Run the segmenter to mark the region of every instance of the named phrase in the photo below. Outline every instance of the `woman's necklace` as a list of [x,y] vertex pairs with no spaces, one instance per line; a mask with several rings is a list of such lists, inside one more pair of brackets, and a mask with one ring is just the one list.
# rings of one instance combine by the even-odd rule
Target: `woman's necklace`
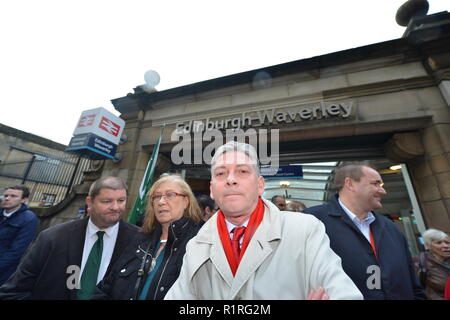
[[150,254],[152,260],[151,263],[148,273],[151,273],[156,265],[156,261],[160,254],[162,252],[167,241],[167,239],[163,240],[160,240],[160,244],[159,249],[158,249],[156,254],[154,258],[153,255]]
[[[151,273],[154,268],[156,265],[156,261],[158,257],[163,250],[167,241],[167,239],[163,240],[160,240],[160,245],[155,256],[152,255],[149,251],[145,250],[141,247],[139,246],[138,248],[145,253],[145,255],[143,259],[144,262],[146,258],[145,256],[150,256],[151,260],[150,268],[149,269],[148,273]],[[139,273],[142,275],[144,274],[144,271],[142,267],[138,272]]]

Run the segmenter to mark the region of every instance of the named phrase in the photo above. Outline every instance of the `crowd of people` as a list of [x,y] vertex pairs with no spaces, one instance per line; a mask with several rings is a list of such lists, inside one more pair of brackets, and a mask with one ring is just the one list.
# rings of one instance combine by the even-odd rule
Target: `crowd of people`
[[38,233],[39,220],[27,205],[29,191],[24,185],[5,188],[0,211],[0,299],[69,300],[251,299],[368,300],[397,300],[450,299],[450,240],[446,232],[431,229],[422,234],[428,251],[412,257],[405,238],[392,221],[375,212],[382,207],[382,198],[386,193],[380,173],[367,163],[345,163],[336,169],[334,181],[337,193],[325,204],[308,208],[301,202],[275,196],[269,201],[263,198],[266,183],[260,173],[257,152],[251,145],[232,141],[218,148],[211,162],[210,196],[196,195],[180,175],[166,174],[154,182],[148,194],[147,211],[137,226],[123,221],[127,200],[127,184],[119,177],[102,177],[93,183],[86,198],[87,217],[56,225]]

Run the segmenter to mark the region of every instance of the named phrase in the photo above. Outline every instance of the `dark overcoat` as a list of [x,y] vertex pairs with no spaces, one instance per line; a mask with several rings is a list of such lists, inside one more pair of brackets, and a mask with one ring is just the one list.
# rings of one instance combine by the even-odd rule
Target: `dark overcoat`
[[326,232],[330,239],[330,245],[332,249],[342,260],[343,269],[363,294],[365,299],[372,300],[401,300],[426,299],[424,292],[417,278],[406,239],[391,220],[381,215],[374,213],[375,221],[370,225],[376,247],[378,259],[376,258],[370,243],[350,219],[338,202],[338,195],[335,195],[329,202],[322,205],[309,208],[303,212],[312,214],[323,222],[326,228]]
[[[54,300],[68,300],[75,299],[77,289],[71,284],[76,283],[70,279],[75,275],[74,269],[70,269],[71,266],[81,266],[85,238],[88,218],[63,223],[42,231],[35,242],[22,260],[17,270],[13,275],[0,289],[0,300],[11,299]],[[112,264],[117,260],[130,241],[139,230],[139,228],[120,220],[118,233],[112,257],[106,274],[108,274]]]

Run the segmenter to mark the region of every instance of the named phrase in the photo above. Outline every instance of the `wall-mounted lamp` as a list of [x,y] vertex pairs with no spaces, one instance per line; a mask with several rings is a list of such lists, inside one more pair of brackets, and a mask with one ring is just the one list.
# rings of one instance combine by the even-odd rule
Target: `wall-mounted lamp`
[[279,183],[281,187],[286,188],[288,188],[290,186],[290,182],[288,181],[280,181]]
[[123,158],[123,154],[121,153],[116,153],[113,159],[112,160],[113,163],[119,163]]

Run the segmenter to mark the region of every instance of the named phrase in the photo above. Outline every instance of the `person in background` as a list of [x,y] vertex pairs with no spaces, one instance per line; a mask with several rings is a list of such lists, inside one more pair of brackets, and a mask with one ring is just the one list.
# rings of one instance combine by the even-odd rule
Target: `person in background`
[[450,277],[449,277],[446,283],[444,295],[444,300],[450,300]]
[[202,220],[205,222],[209,220],[214,213],[218,211],[218,208],[213,199],[212,199],[207,195],[202,194],[196,197],[199,206],[202,211]]
[[445,232],[435,229],[429,229],[424,232],[422,236],[425,242],[427,248],[427,252],[422,252],[413,260],[415,261],[419,276],[424,287],[427,298],[431,300],[444,300],[445,287],[450,277],[450,241],[449,237]]
[[114,265],[109,276],[98,285],[97,292],[92,298],[102,300],[106,299],[121,300],[159,300],[163,298],[174,282],[178,278],[187,242],[196,235],[201,226],[201,211],[189,185],[179,175],[165,175],[154,183],[148,193],[149,200],[142,231],[133,239],[123,254]]
[[302,212],[306,209],[306,205],[302,202],[294,200],[290,200],[286,207],[286,211],[298,212]]
[[211,162],[211,196],[221,209],[206,222],[195,237],[188,243],[179,277],[165,297],[166,300],[193,299],[243,299],[247,300],[286,299],[362,299],[362,295],[355,285],[342,269],[340,259],[330,248],[323,224],[313,216],[287,212],[281,213],[274,204],[261,198],[265,186],[264,179],[260,173],[256,151],[252,145],[231,141],[217,149]]
[[274,195],[271,200],[273,204],[275,204],[281,212],[282,211],[286,211],[286,199],[282,196],[278,195]]
[[381,198],[386,193],[382,179],[378,171],[371,167],[366,163],[344,163],[336,169],[334,183],[338,192],[325,204],[308,208],[304,212],[314,215],[324,223],[333,251],[341,257],[344,270],[354,282],[367,300],[401,300],[426,299],[415,273],[408,245],[404,236],[391,220],[373,211],[382,208]]
[[17,270],[12,276],[0,289],[0,300],[22,299],[41,300],[70,300],[75,299],[82,300],[89,299],[95,289],[97,283],[108,273],[109,267],[120,255],[126,246],[139,229],[121,220],[125,212],[127,196],[127,187],[122,179],[115,177],[106,177],[96,180],[91,186],[86,201],[89,213],[89,218],[83,219],[77,219],[57,225],[42,231],[35,242],[22,260]]
[[26,204],[30,194],[29,190],[24,184],[5,188],[1,203],[0,216],[0,286],[13,274],[26,250],[35,238],[38,232],[39,224],[39,220],[33,211],[32,212]]

